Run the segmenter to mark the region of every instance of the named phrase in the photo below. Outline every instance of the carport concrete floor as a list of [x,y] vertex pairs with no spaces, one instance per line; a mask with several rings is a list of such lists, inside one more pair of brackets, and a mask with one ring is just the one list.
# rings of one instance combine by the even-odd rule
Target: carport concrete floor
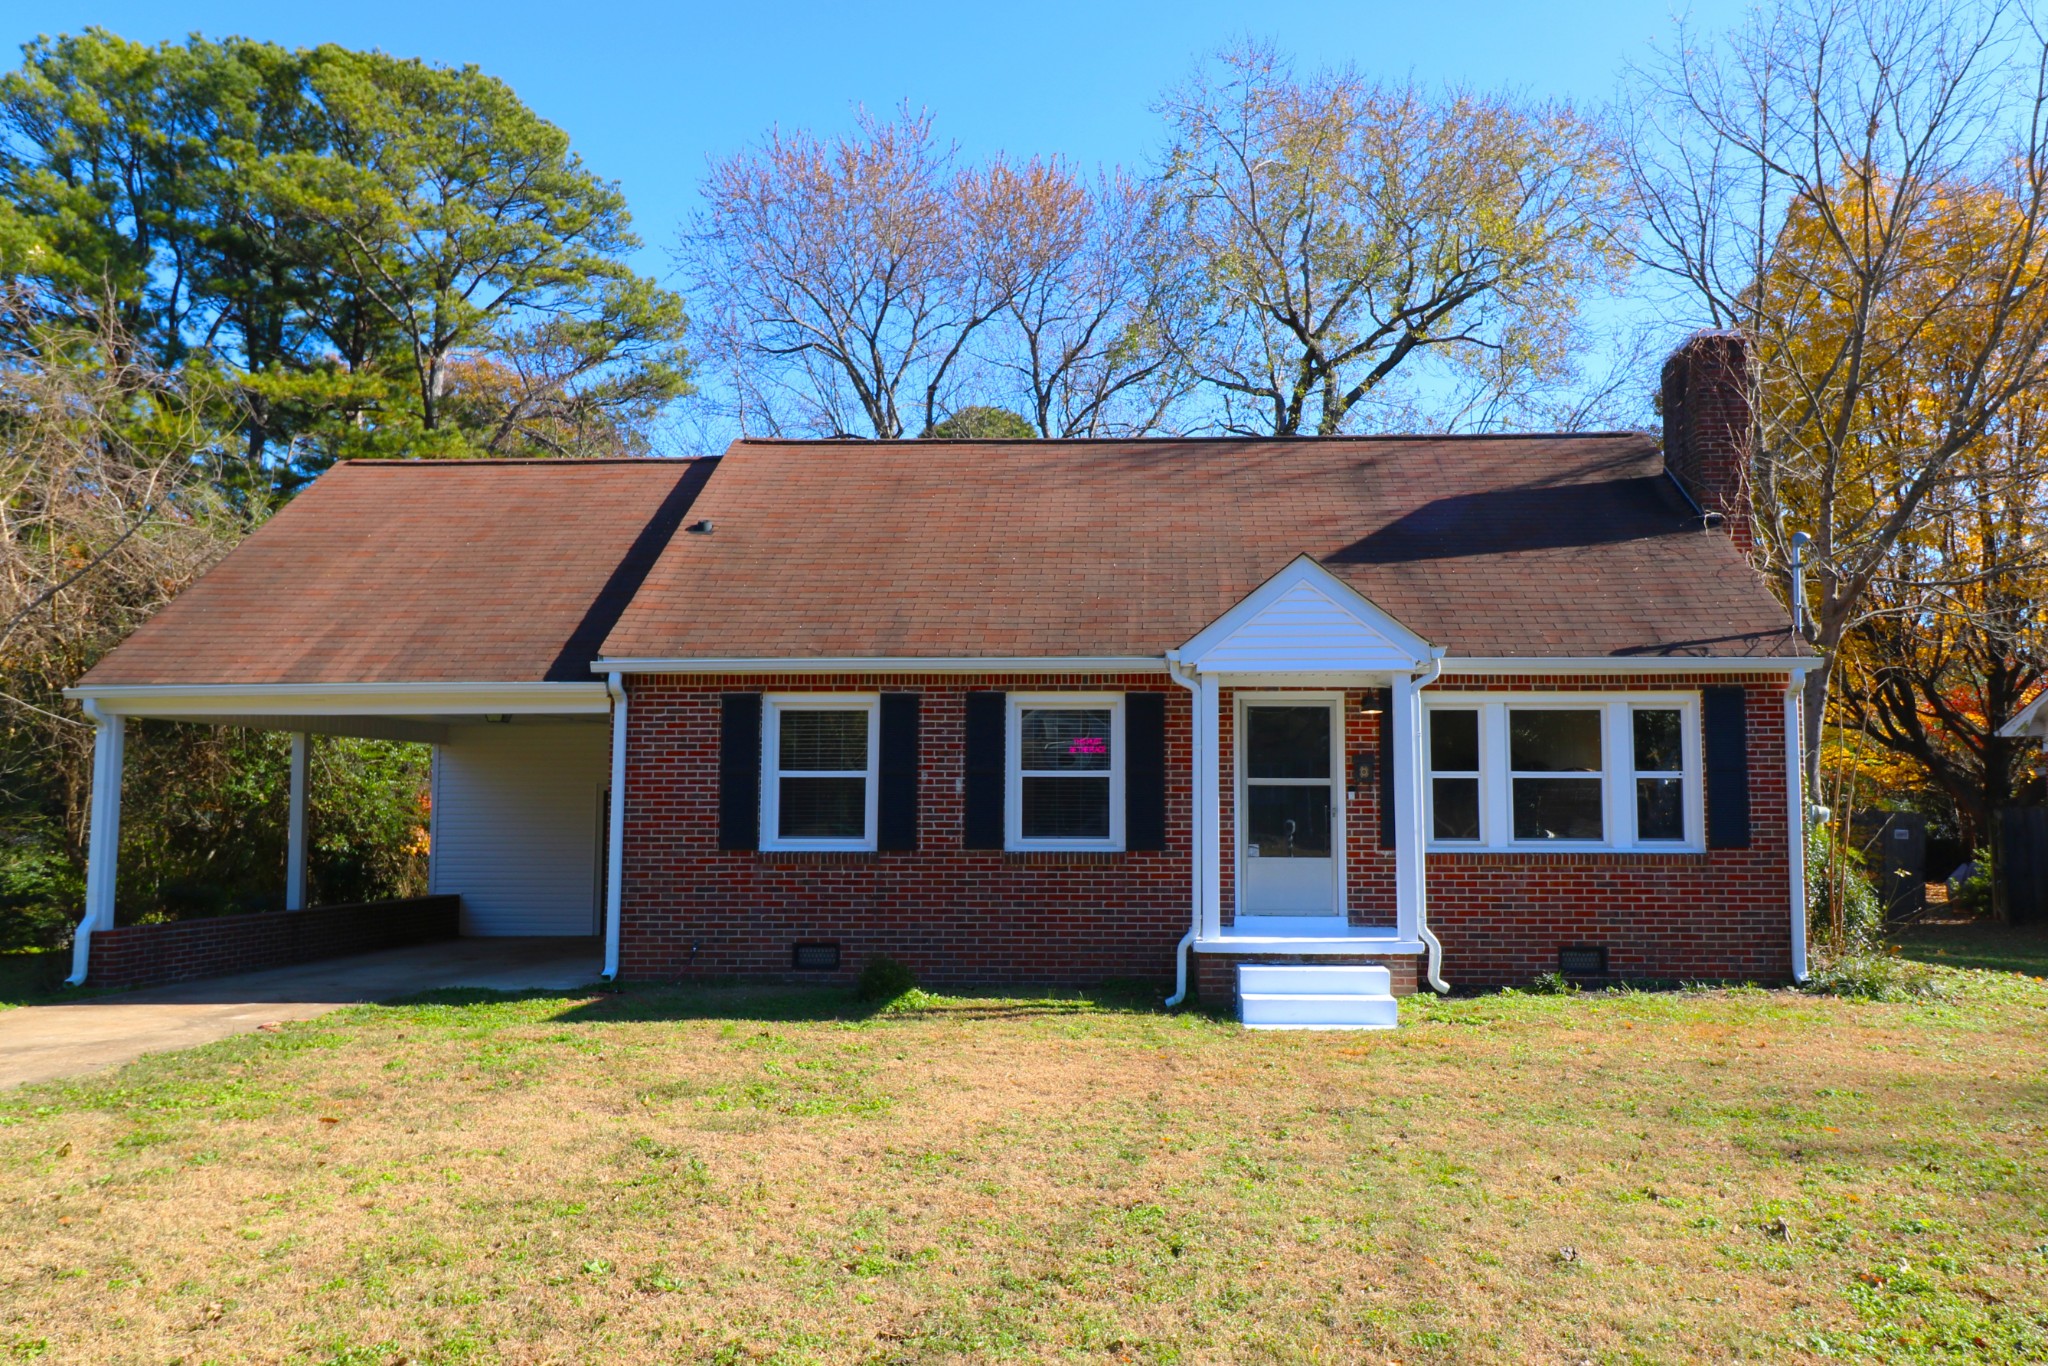
[[125,1064],[146,1053],[189,1047],[261,1028],[264,1024],[310,1019],[348,1004],[391,999],[444,988],[477,987],[498,990],[569,990],[596,982],[603,964],[600,941],[582,938],[481,938],[454,940],[61,1003],[0,1011],[0,1088],[80,1074]]

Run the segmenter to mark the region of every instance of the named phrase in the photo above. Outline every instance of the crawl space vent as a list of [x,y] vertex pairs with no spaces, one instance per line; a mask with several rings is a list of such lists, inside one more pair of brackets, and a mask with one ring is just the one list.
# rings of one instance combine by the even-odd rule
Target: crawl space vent
[[1568,946],[1559,949],[1558,972],[1565,977],[1594,977],[1607,975],[1607,948],[1595,946]]
[[839,943],[834,942],[822,943],[798,943],[793,946],[793,966],[795,970],[812,971],[830,971],[839,969],[841,959]]

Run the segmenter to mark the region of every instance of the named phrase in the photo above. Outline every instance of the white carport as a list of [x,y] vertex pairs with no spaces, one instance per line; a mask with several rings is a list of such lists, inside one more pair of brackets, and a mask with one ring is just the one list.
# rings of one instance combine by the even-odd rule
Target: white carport
[[91,801],[86,902],[74,948],[73,984],[85,982],[94,932],[113,928],[127,722],[152,719],[286,732],[293,736],[285,897],[287,911],[305,907],[309,762],[314,737],[326,735],[426,743],[434,750],[430,845],[430,893],[460,895],[464,937],[598,936],[605,926],[605,795],[608,790],[613,689],[597,682],[288,684],[193,686],[82,686],[69,691],[97,725]]

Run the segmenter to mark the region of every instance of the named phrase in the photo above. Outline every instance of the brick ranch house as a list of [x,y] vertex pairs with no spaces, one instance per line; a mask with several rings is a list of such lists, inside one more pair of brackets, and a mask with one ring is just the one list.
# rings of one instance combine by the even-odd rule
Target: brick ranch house
[[[295,733],[382,736],[435,745],[431,887],[460,897],[464,935],[601,935],[608,977],[849,977],[878,953],[902,960],[930,984],[1084,984],[1138,977],[1243,1008],[1249,1023],[1387,1023],[1391,996],[1430,986],[1515,984],[1554,970],[1585,978],[1786,980],[1804,975],[1797,683],[1812,660],[1749,561],[1747,362],[1738,337],[1702,333],[1665,365],[1665,434],[1024,442],[739,442],[718,459],[623,462],[367,462],[337,466],[84,677],[72,691],[99,725],[88,903],[76,950],[78,981],[112,922],[123,727],[128,718],[177,718]],[[290,906],[304,900],[303,761],[294,782]]]

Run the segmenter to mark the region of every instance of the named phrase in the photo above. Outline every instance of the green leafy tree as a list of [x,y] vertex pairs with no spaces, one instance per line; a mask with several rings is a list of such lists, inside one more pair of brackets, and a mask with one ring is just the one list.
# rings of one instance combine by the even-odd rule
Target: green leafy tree
[[[682,301],[623,264],[636,243],[620,192],[582,167],[564,135],[486,75],[331,47],[300,51],[242,39],[142,46],[97,29],[28,45],[21,67],[0,82],[0,265],[45,316],[124,338],[161,367],[199,366],[225,379],[212,424],[235,437],[215,473],[224,485],[288,491],[338,457],[375,454],[601,453],[640,448],[668,402],[688,390]],[[462,366],[511,377],[496,403],[449,401]]]
[[927,429],[921,434],[924,439],[951,440],[1030,440],[1040,435],[1031,422],[1021,415],[1007,409],[983,405],[971,405],[960,409]]

